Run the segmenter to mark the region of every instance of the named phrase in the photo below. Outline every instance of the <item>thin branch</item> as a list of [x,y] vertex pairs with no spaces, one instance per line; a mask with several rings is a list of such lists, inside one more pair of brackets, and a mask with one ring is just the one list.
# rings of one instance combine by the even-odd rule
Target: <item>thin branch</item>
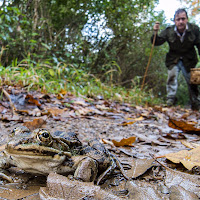
[[12,113],[13,117],[15,115],[17,115],[15,111],[17,110],[12,101],[10,97],[10,96],[7,91],[2,88],[2,90],[4,94],[8,99],[10,103],[11,111],[12,109]]

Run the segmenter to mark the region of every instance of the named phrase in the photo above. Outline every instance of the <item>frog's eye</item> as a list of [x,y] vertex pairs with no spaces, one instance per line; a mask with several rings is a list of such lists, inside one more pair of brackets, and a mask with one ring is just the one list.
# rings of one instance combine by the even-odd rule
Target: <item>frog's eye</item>
[[50,146],[52,142],[52,138],[50,133],[46,130],[39,130],[36,137],[39,141],[41,144],[49,146],[49,144]]
[[45,138],[49,138],[50,136],[51,135],[47,132],[44,132],[40,135]]

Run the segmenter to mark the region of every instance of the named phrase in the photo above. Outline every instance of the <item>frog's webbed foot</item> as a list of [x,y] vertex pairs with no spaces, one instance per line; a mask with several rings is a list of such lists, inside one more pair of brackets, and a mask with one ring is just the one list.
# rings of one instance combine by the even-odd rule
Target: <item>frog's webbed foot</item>
[[11,183],[13,183],[14,182],[12,178],[13,177],[11,177],[5,173],[8,171],[4,170],[0,170],[0,178],[6,180]]

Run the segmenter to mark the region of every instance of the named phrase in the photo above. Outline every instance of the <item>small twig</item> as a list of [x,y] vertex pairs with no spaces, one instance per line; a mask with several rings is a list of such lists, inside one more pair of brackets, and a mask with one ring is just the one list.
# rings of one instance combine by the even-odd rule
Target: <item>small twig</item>
[[10,106],[12,111],[12,115],[17,115],[15,111],[17,110],[12,101],[9,94],[8,95],[7,91],[2,88],[2,90],[5,95],[8,99],[10,103]]

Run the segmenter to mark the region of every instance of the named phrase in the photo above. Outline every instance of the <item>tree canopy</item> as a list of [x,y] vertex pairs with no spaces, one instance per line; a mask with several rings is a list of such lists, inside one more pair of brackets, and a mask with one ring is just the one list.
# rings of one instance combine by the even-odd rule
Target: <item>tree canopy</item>
[[[83,70],[96,76],[105,82],[130,87],[141,81],[148,61],[151,47],[150,38],[153,32],[152,28],[155,21],[160,21],[162,26],[166,26],[163,12],[155,12],[154,8],[158,4],[159,0],[103,0],[99,1],[95,0],[71,0],[69,1],[63,0],[3,0],[0,9],[0,40],[2,45],[0,61],[2,66],[10,66],[16,63],[24,62],[41,63],[56,65],[62,62],[72,65],[76,68]],[[158,91],[164,92],[165,78],[165,72],[164,57],[167,49],[165,45],[161,48],[155,48],[149,73],[146,80],[148,87]]]

